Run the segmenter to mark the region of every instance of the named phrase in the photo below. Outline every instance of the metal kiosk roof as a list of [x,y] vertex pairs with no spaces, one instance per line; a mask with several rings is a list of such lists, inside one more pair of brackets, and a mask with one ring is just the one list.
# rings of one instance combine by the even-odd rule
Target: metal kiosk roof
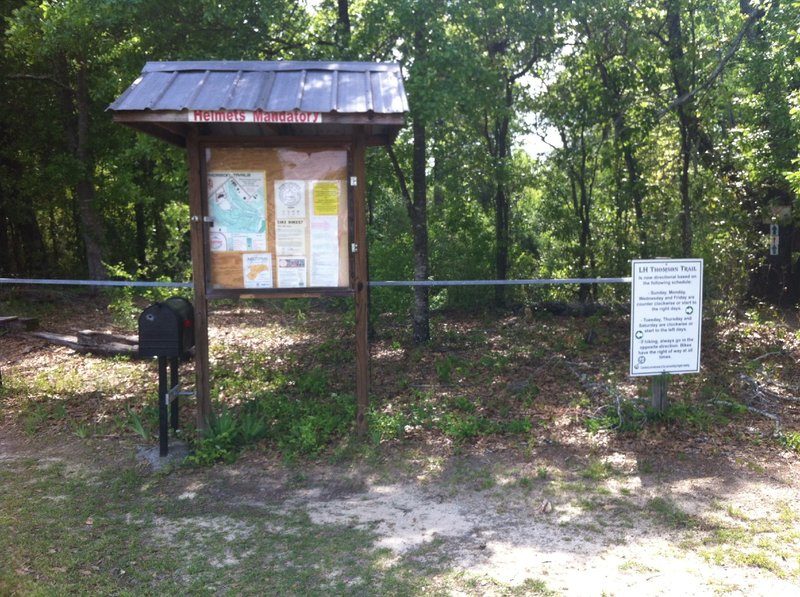
[[391,144],[403,124],[408,105],[399,66],[395,63],[270,61],[188,61],[183,62],[147,62],[139,78],[107,109],[113,112],[115,121],[183,147],[191,128],[198,127],[200,136],[255,138],[279,136],[312,137],[351,136],[355,126],[364,126],[368,145]]

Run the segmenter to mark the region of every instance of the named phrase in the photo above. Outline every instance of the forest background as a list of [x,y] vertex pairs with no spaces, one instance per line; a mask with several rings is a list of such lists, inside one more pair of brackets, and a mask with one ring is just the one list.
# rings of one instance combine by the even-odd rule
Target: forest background
[[[392,149],[370,149],[367,165],[371,279],[512,279],[629,276],[631,258],[700,257],[705,260],[707,297],[734,303],[753,297],[793,305],[800,297],[800,238],[793,209],[800,187],[800,2],[787,0],[327,0],[311,3],[295,0],[1,0],[3,56],[0,73],[0,276],[182,280],[190,279],[186,169],[182,151],[113,123],[106,108],[138,75],[147,60],[340,60],[395,61],[402,63],[410,105],[408,124]],[[550,299],[590,301],[624,298],[625,287],[583,285],[567,287],[513,286],[417,288],[414,295],[388,288],[373,289],[373,302],[380,311],[412,309],[415,340],[426,340],[429,307],[501,306]],[[778,255],[770,255],[770,224],[779,225]]]

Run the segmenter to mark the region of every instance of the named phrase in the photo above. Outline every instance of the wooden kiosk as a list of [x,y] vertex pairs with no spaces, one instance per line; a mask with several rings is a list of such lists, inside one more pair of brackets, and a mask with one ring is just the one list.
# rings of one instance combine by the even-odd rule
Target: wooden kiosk
[[333,62],[202,62],[148,62],[137,80],[110,106],[115,121],[187,149],[195,317],[197,426],[204,429],[210,416],[207,300],[218,298],[243,297],[309,297],[329,295],[353,295],[356,307],[356,365],[357,430],[365,432],[368,401],[368,281],[365,194],[365,147],[392,144],[403,124],[408,107],[399,65],[391,63]]

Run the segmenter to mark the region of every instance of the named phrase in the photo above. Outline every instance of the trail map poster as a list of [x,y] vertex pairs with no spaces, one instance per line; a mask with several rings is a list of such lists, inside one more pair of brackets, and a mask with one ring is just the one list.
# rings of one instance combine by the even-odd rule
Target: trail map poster
[[350,286],[349,224],[347,174],[348,154],[346,149],[313,149],[208,147],[206,151],[206,181],[207,213],[211,221],[208,232],[209,277],[210,289],[231,289],[277,291],[284,289],[342,288]]
[[209,172],[208,177],[208,210],[213,223],[210,233],[210,251],[265,251],[267,244],[267,213],[266,209],[265,172]]

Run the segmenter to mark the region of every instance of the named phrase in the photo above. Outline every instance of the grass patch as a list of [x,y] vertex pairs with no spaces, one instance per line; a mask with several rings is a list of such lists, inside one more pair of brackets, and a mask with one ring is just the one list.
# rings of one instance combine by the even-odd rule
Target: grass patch
[[779,440],[781,444],[790,450],[796,453],[800,454],[800,432],[796,431],[783,432],[785,433],[780,435]]
[[233,462],[242,450],[265,439],[280,450],[285,457],[291,459],[301,456],[317,456],[338,440],[343,439],[352,428],[355,417],[355,401],[352,396],[333,393],[314,396],[314,393],[323,392],[328,386],[317,377],[310,377],[308,384],[301,389],[305,394],[301,396],[284,393],[267,393],[256,396],[236,409],[215,409],[206,433],[194,442],[194,454],[188,458],[192,464],[207,465],[216,462]]
[[746,407],[730,401],[720,404],[713,402],[706,404],[699,404],[679,402],[671,403],[664,412],[655,410],[643,399],[637,400],[623,400],[607,405],[597,414],[586,418],[584,422],[586,429],[592,433],[607,430],[622,433],[638,433],[653,425],[664,425],[701,431],[707,431],[728,425],[735,418],[746,412]]
[[607,462],[595,461],[589,464],[586,468],[582,469],[579,473],[582,478],[594,481],[601,481],[607,479],[614,474],[615,470],[611,464]]
[[687,513],[682,510],[670,500],[662,497],[657,497],[648,501],[647,505],[647,509],[655,515],[659,521],[671,528],[678,529],[696,528],[700,526],[700,521],[695,517]]

